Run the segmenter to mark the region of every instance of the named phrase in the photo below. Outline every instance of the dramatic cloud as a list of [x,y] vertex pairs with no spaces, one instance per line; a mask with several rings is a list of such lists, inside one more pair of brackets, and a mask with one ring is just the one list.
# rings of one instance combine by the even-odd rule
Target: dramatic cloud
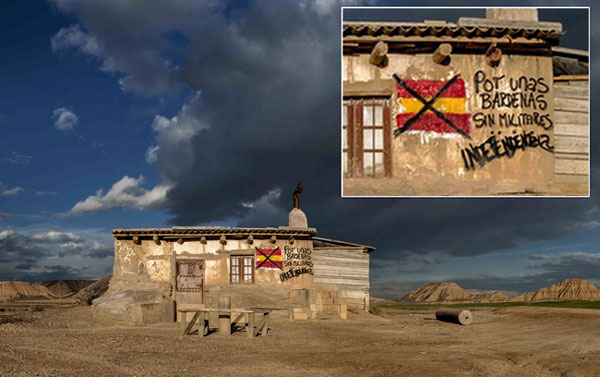
[[46,232],[39,233],[31,235],[31,239],[38,241],[41,241],[49,243],[66,242],[77,241],[81,239],[73,233],[69,232],[49,231]]
[[[190,26],[199,23],[198,15],[205,21],[210,14],[202,12],[208,8],[203,2],[196,3],[180,2],[167,4],[163,3],[149,3],[141,4],[135,1],[112,2],[94,1],[87,2],[56,0],[52,2],[62,11],[76,13],[81,17],[85,30],[78,24],[59,30],[51,39],[52,50],[56,52],[76,51],[86,56],[101,59],[101,71],[126,74],[118,80],[121,88],[125,91],[131,91],[144,96],[156,95],[175,88],[178,74],[177,66],[172,64],[165,54],[177,55],[177,45],[171,46],[168,39],[161,37],[174,29],[172,23],[175,19]],[[169,51],[161,51],[168,46],[174,47]],[[139,47],[145,49],[145,53],[140,53]]]
[[0,233],[0,275],[5,280],[22,280],[33,281],[57,278],[63,279],[74,278],[98,277],[105,275],[108,267],[112,265],[113,248],[106,236],[93,231],[71,231],[32,229],[25,230],[3,229]]
[[16,151],[12,151],[9,157],[3,158],[1,161],[5,163],[12,164],[28,164],[33,156],[29,156],[21,154]]
[[53,114],[51,118],[55,119],[54,126],[58,129],[62,131],[72,131],[77,123],[78,123],[79,119],[72,111],[64,107],[61,107],[54,110]]
[[[80,268],[67,265],[51,265],[49,266],[45,266],[38,271],[32,271],[23,276],[23,278],[16,278],[19,280],[24,280],[32,282],[67,280],[74,280],[94,278],[98,278],[111,273],[106,269],[103,270],[104,272],[100,274],[94,274],[90,275],[91,266],[85,266]],[[32,267],[26,263],[18,266],[21,269],[27,271]]]
[[75,215],[82,214],[88,212],[97,212],[122,207],[129,207],[141,210],[162,208],[165,203],[165,197],[170,187],[162,185],[157,186],[150,190],[140,187],[144,180],[142,176],[136,179],[126,176],[114,184],[108,192],[104,195],[102,189],[98,190],[96,195],[90,196],[84,200],[76,203],[69,213]]
[[182,175],[189,174],[194,167],[194,149],[193,138],[202,130],[209,127],[201,118],[200,110],[201,108],[201,102],[200,93],[195,93],[182,107],[178,114],[170,118],[159,115],[155,116],[152,127],[156,135],[157,145],[148,150],[146,157],[147,161],[160,160],[163,180],[167,182],[177,181]]
[[47,231],[39,230],[29,231],[21,230],[5,229],[0,232],[0,250],[3,256],[0,261],[7,262],[10,255],[18,255],[25,258],[34,257],[36,258],[45,256],[58,255],[89,255],[93,253],[98,256],[98,250],[103,250],[103,258],[113,253],[109,246],[101,244],[95,240],[91,242],[86,240],[82,235],[78,235],[72,232],[57,231],[53,230]]
[[287,212],[278,205],[278,201],[281,196],[281,189],[276,188],[268,191],[256,201],[247,203],[241,203],[242,206],[248,210],[240,221],[241,223],[250,224],[264,223],[271,224],[276,224],[281,218],[286,216]]
[[578,278],[600,280],[600,252],[593,253],[585,252],[571,252],[549,255],[534,255],[528,258],[531,263],[528,267],[529,269],[543,271],[544,276],[560,279],[573,278]]
[[[153,2],[142,5],[134,1],[107,2],[100,0],[54,0],[57,8],[76,17],[80,26],[61,30],[54,38],[57,44],[98,58],[105,70],[117,73],[120,86],[127,91],[146,96],[193,93],[176,114],[156,114],[152,126],[156,138],[146,153],[146,161],[156,164],[162,183],[153,189],[141,189],[135,179],[125,177],[135,194],[131,195],[114,188],[104,196],[101,192],[75,205],[70,212],[80,213],[120,207],[147,208],[166,208],[171,215],[170,224],[189,225],[233,221],[239,225],[268,226],[286,225],[294,186],[300,179],[304,184],[301,208],[307,213],[309,225],[317,227],[320,235],[376,246],[372,259],[396,263],[409,263],[419,258],[432,261],[485,254],[514,248],[521,243],[553,240],[597,224],[599,194],[594,190],[591,199],[340,199],[340,31],[339,6],[328,2],[256,1],[240,6],[234,2]],[[430,16],[443,18],[445,10],[439,10]],[[267,194],[277,187],[279,195]]]

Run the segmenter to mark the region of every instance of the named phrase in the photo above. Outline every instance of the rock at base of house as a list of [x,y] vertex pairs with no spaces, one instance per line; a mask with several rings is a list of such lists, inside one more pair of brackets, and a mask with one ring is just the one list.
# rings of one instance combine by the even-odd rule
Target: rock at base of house
[[174,322],[174,301],[156,292],[127,290],[111,295],[98,298],[93,301],[93,306],[94,316],[98,318],[107,318],[142,325],[165,322]]

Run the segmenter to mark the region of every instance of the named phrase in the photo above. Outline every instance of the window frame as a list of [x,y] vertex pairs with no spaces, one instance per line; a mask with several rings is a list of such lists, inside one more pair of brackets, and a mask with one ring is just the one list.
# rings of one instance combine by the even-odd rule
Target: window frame
[[[375,96],[371,97],[348,97],[343,99],[343,111],[347,111],[346,117],[347,121],[347,125],[342,124],[342,137],[347,128],[347,139],[348,147],[342,146],[342,159],[344,159],[346,152],[348,156],[347,171],[343,170],[345,161],[342,161],[342,173],[344,177],[391,177],[391,138],[392,134],[391,117],[391,97],[387,96]],[[372,121],[370,125],[364,125],[365,107],[373,107],[374,109],[378,106],[382,106],[382,125],[374,125],[376,117],[374,110],[372,113]],[[364,148],[364,130],[372,130],[372,148]],[[382,148],[376,148],[375,134],[375,130],[382,130],[383,135]],[[373,163],[370,168],[372,172],[366,171],[364,164],[365,154],[371,154],[373,159]],[[375,160],[378,153],[382,154],[383,171],[379,172],[376,168]]]
[[[230,274],[230,284],[255,284],[255,257],[247,255],[231,255],[229,260],[230,266],[229,272]],[[237,260],[237,264],[238,272],[234,274],[234,260]],[[251,272],[248,274],[244,272],[245,267],[249,267]],[[250,280],[248,283],[244,278],[250,276]],[[234,276],[238,278],[238,281],[234,281]],[[248,265],[244,262],[248,261],[250,263]]]

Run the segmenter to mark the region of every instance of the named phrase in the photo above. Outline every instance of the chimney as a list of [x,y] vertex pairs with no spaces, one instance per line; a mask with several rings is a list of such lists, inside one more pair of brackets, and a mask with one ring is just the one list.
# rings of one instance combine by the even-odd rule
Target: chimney
[[307,222],[307,218],[305,214],[301,209],[297,208],[294,208],[290,211],[289,216],[289,222],[288,227],[293,228],[307,228],[308,226]]
[[[289,215],[289,228],[308,228],[307,222],[307,218],[304,212],[300,208],[300,196],[303,190],[301,182],[299,182],[295,189],[293,193],[293,207]],[[387,44],[385,48],[387,51]]]
[[489,19],[504,20],[517,21],[521,21],[538,22],[538,12],[537,8],[486,8],[486,18]]

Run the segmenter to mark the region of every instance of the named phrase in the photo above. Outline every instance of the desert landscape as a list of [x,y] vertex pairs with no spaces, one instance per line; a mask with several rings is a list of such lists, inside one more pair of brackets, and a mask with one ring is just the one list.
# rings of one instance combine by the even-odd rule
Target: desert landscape
[[448,282],[428,284],[407,294],[397,301],[399,302],[430,303],[481,303],[504,302],[528,302],[577,301],[600,301],[600,291],[591,282],[581,279],[567,279],[562,281],[540,289],[536,291],[524,293],[514,297],[509,297],[499,292],[481,293],[472,293],[463,289],[455,283]]
[[[107,278],[98,282],[38,284],[2,282],[2,295],[7,297],[8,287],[28,288],[36,297],[15,296],[0,303],[0,375],[4,376],[163,375],[284,376],[310,375],[323,376],[600,376],[600,310],[538,306],[506,300],[498,302],[499,294],[487,295],[494,306],[483,306],[481,297],[467,297],[470,293],[451,283],[439,283],[423,287],[407,295],[400,301],[373,299],[370,313],[350,311],[347,321],[325,316],[316,320],[294,321],[282,317],[273,319],[269,336],[248,339],[242,331],[226,337],[216,332],[204,338],[194,334],[182,338],[180,324],[173,323],[138,326],[95,319],[81,292],[106,282]],[[577,292],[591,299],[600,293],[591,283],[580,280],[568,280],[539,290],[573,301]],[[435,311],[439,306],[458,302],[470,309],[474,318],[472,325],[464,326],[435,320]],[[65,297],[40,297],[43,285],[51,292],[51,286],[81,288]],[[538,294],[521,296],[533,300],[542,297]]]
[[477,6],[384,6],[383,2],[303,0],[257,1],[5,0],[0,3],[0,38],[3,47],[0,109],[0,377],[41,376],[374,376],[505,376],[600,377],[600,249],[600,190],[600,174],[589,174],[600,161],[590,158],[600,134],[591,132],[590,50],[599,40],[591,6],[494,7],[489,1]]

